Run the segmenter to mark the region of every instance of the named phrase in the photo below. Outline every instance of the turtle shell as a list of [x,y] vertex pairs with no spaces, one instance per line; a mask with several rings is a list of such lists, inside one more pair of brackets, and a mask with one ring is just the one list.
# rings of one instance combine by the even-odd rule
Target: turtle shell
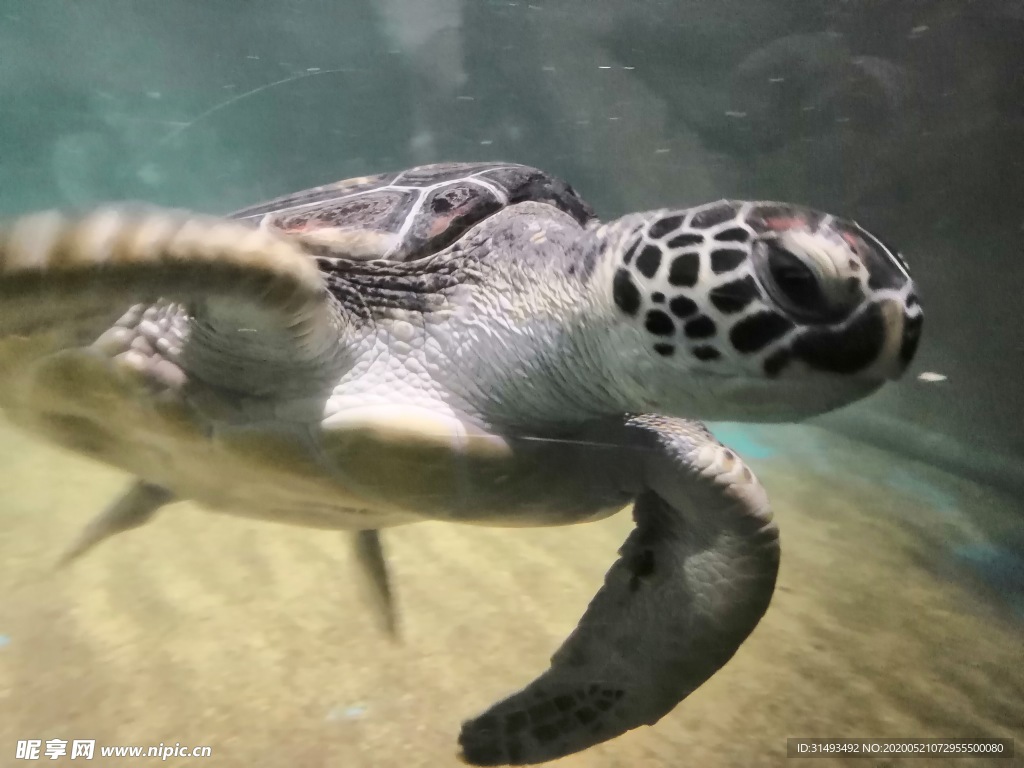
[[329,246],[336,234],[339,245],[351,241],[352,232],[380,234],[372,256],[395,261],[410,261],[436,252],[453,243],[472,226],[510,204],[528,201],[547,203],[567,213],[583,226],[595,218],[593,210],[567,182],[537,169],[523,165],[496,163],[448,163],[422,166],[394,173],[349,179],[295,193],[235,212],[232,217],[300,236],[307,242]]

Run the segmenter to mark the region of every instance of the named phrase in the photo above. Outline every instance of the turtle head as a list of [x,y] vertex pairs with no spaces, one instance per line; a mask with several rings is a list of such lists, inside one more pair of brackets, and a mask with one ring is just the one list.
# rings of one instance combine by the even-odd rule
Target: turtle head
[[778,421],[807,417],[837,408],[867,395],[904,372],[916,350],[924,317],[908,269],[897,253],[854,222],[794,205],[764,202],[722,201],[691,209],[631,215],[609,225],[603,234],[604,274],[619,332],[610,334],[618,350],[606,350],[615,378],[650,410],[712,420]]

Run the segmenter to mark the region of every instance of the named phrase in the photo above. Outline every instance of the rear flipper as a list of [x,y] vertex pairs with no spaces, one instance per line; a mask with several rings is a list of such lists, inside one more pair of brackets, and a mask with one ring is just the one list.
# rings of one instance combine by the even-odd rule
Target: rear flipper
[[358,531],[352,535],[353,550],[356,557],[356,565],[370,606],[386,631],[394,639],[399,639],[397,614],[385,557],[379,531],[370,529]]
[[141,526],[150,520],[158,509],[174,500],[172,493],[164,488],[141,481],[136,481],[126,493],[87,524],[75,541],[64,553],[58,562],[58,567],[65,567],[104,540],[119,533]]
[[[57,564],[59,568],[66,567],[105,540],[115,535],[141,526],[150,521],[158,510],[176,500],[173,493],[159,486],[142,481],[136,481],[123,495],[88,523],[73,543],[63,554]],[[357,567],[370,607],[390,637],[398,639],[398,623],[392,588],[379,532],[375,530],[363,530],[350,534]]]

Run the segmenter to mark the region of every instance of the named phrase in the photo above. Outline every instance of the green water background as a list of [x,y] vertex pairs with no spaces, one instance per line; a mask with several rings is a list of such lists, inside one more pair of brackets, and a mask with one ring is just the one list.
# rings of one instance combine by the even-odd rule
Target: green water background
[[686,205],[724,196],[781,198],[851,215],[897,244],[913,267],[927,305],[927,329],[917,368],[950,376],[944,387],[893,387],[869,406],[951,437],[968,453],[984,450],[1020,464],[1024,454],[1024,388],[1019,386],[1024,346],[1018,333],[1024,155],[1024,6],[1016,0],[885,2],[694,0],[680,2],[387,0],[212,2],[27,2],[3,0],[0,9],[0,213],[131,197],[219,212],[323,181],[445,159],[511,159],[551,170],[570,179],[605,217],[669,204]]
[[[717,432],[753,464],[781,505],[790,504],[801,526],[823,525],[790,548],[792,562],[827,570],[853,516],[830,520],[844,499],[859,499],[856,573],[876,574],[891,584],[914,573],[950,591],[946,611],[973,617],[988,643],[976,648],[943,625],[881,623],[897,639],[935,633],[938,645],[892,664],[965,666],[1017,684],[1009,665],[1021,656],[1019,620],[1024,619],[1024,526],[1018,494],[1024,491],[1024,341],[1020,333],[1024,166],[1024,3],[1005,0],[846,1],[840,2],[701,0],[674,2],[426,0],[93,2],[0,0],[0,214],[132,198],[220,213],[288,191],[346,177],[441,160],[506,159],[535,165],[567,177],[606,219],[629,211],[730,197],[780,198],[850,215],[900,247],[921,287],[926,314],[924,344],[908,379],[814,427],[771,432],[719,424]],[[43,566],[118,484],[111,474],[3,432],[6,498],[0,517],[8,601],[0,621],[0,663],[17,659],[2,700],[23,727],[52,719],[62,653],[90,643],[69,629],[67,644],[42,642],[44,619],[72,614],[123,571],[129,606],[147,604],[152,594],[134,585],[141,549],[113,551],[52,606]],[[968,709],[980,714],[974,732],[1018,735],[1024,715],[1009,693],[977,685],[936,707],[935,736]],[[216,594],[218,610],[253,599],[219,561],[214,574],[194,588]],[[831,644],[843,636],[868,640],[873,612],[860,605],[825,622]],[[908,537],[901,561],[872,560],[872,551],[897,530]],[[916,598],[896,588],[878,615],[913,614]],[[928,722],[925,702],[946,696],[922,682],[921,697],[907,699],[906,709]],[[80,491],[58,500],[46,484],[69,476]],[[300,568],[302,556],[266,555],[275,568]],[[742,742],[732,765],[752,764],[753,742]],[[159,644],[161,635],[149,626],[133,634],[140,644]],[[885,459],[840,433],[895,451]],[[913,378],[922,371],[940,372],[948,380],[928,385]],[[822,603],[848,605],[837,582]],[[212,552],[229,552],[234,535],[225,529]],[[759,681],[775,680],[761,660],[749,668]],[[94,641],[110,655],[113,623]],[[86,668],[104,656],[94,649],[74,659]],[[677,754],[663,745],[653,749],[669,765]],[[883,587],[865,575],[860,596]],[[204,531],[200,512],[183,530]],[[95,671],[97,691],[115,684]],[[593,586],[581,576],[577,601]],[[433,541],[446,553],[459,539]],[[60,723],[83,717],[61,710]],[[554,648],[558,629],[537,658]],[[551,552],[541,559],[558,574]],[[326,761],[327,747],[308,762]],[[857,617],[848,635],[839,627]]]

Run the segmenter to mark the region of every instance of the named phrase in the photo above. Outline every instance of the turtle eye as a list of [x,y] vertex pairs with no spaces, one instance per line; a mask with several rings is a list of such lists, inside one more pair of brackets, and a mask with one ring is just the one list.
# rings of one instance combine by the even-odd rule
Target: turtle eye
[[755,272],[766,292],[782,310],[795,320],[810,324],[839,322],[849,316],[861,303],[864,297],[861,288],[862,263],[848,243],[817,233],[793,229],[765,237],[756,244],[753,259]]
[[814,273],[794,254],[773,243],[769,243],[767,256],[769,271],[776,286],[790,302],[800,309],[817,312],[827,312],[827,303]]
[[767,268],[767,290],[783,308],[801,318],[812,321],[822,321],[830,319],[836,314],[836,308],[831,306],[823,290],[818,276],[800,257],[781,246],[778,242],[770,241],[765,243],[764,264]]

